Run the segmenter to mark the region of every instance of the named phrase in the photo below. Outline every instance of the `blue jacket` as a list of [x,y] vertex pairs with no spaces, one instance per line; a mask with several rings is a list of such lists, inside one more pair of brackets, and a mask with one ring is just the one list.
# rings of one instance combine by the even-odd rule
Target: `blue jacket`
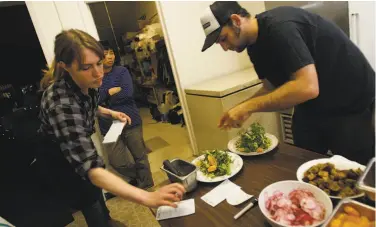
[[[103,80],[102,85],[99,89],[99,104],[107,103],[107,108],[127,114],[132,120],[132,124],[125,127],[130,128],[137,126],[142,125],[142,121],[137,107],[135,101],[133,97],[133,84],[131,76],[129,72],[125,67],[119,66],[114,66],[111,72],[105,74]],[[102,134],[106,134],[108,131],[113,121],[110,119],[99,118],[99,123]],[[121,91],[111,96],[109,94],[108,90],[115,87],[121,87]]]

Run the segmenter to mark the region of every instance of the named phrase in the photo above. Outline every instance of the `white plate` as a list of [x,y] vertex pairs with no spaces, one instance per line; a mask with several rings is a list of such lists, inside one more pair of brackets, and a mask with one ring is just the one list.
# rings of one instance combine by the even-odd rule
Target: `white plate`
[[232,152],[240,155],[247,156],[252,156],[261,155],[271,151],[272,150],[278,145],[278,140],[274,135],[267,133],[265,133],[265,136],[269,138],[271,140],[271,144],[268,149],[266,149],[262,152],[261,153],[255,152],[249,152],[249,153],[238,151],[236,144],[238,140],[239,140],[241,136],[237,136],[228,142],[228,149]]
[[[199,169],[199,167],[197,167],[198,171],[197,172],[197,178],[196,176],[197,181],[209,183],[214,182],[219,182],[227,179],[230,178],[236,174],[240,171],[243,165],[243,161],[241,157],[239,155],[229,152],[228,153],[230,157],[233,162],[230,165],[231,174],[217,177],[211,178],[207,176],[202,172]],[[196,162],[205,158],[205,155],[202,155],[198,157],[191,162],[192,164],[196,165]]]
[[[320,164],[329,163],[334,164],[336,169],[343,170],[355,169],[359,168],[363,171],[365,170],[366,166],[365,166],[353,161],[351,161],[343,157],[338,155],[335,155],[330,158],[317,159],[309,161],[301,165],[298,169],[296,174],[297,178],[300,182],[303,182],[304,174],[308,169],[315,165]],[[346,198],[358,198],[364,196],[364,193],[361,193],[361,194],[353,196]],[[337,196],[328,196],[331,198],[338,199],[342,199],[341,197]]]

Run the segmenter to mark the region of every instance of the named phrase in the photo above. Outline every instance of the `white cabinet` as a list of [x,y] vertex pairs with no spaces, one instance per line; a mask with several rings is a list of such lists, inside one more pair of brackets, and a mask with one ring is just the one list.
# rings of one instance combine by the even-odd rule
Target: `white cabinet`
[[375,1],[349,1],[349,20],[350,34],[350,38],[361,50],[373,68],[375,69],[375,24]]
[[[239,129],[233,129],[229,131],[223,131],[218,128],[218,124],[221,116],[228,110],[238,104],[246,100],[261,88],[262,84],[253,68],[249,68],[232,74],[208,80],[196,85],[191,86],[185,89],[189,113],[191,117],[194,132],[196,140],[197,146],[199,152],[209,149],[226,149],[228,141],[237,135]],[[265,127],[266,131],[275,135],[280,139],[280,130],[279,113],[255,113],[245,122],[244,127],[248,126],[253,122],[258,122]]]

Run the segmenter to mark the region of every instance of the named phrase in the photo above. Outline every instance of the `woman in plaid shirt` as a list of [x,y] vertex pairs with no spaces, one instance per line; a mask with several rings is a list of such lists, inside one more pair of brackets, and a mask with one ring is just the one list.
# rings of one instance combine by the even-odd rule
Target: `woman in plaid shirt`
[[133,187],[105,169],[103,159],[98,155],[90,136],[95,132],[94,125],[95,114],[129,122],[132,120],[125,114],[98,106],[98,94],[97,89],[102,85],[104,52],[101,45],[90,35],[80,30],[72,29],[59,33],[55,39],[55,58],[51,67],[45,74],[41,82],[41,87],[44,91],[41,102],[40,118],[42,123],[40,131],[43,139],[43,146],[39,149],[37,160],[44,169],[45,177],[55,193],[67,202],[70,207],[82,210],[89,227],[94,226],[114,226],[114,222],[110,217],[101,192],[102,188],[125,199],[150,207],[157,207],[163,205],[176,206],[173,202],[181,200],[185,190],[181,184],[171,184],[153,192],[149,192]]

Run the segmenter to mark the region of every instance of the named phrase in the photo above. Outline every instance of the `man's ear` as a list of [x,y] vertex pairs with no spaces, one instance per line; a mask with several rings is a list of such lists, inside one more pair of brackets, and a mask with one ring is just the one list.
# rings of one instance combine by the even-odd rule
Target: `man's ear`
[[237,14],[232,14],[230,17],[231,21],[232,19],[233,26],[235,26],[239,28],[241,23],[241,17]]

